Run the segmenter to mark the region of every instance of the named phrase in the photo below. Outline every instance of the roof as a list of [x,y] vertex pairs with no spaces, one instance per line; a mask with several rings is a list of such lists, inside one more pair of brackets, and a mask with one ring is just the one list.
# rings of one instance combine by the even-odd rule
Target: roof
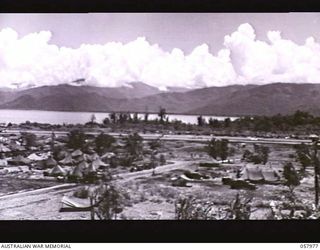
[[40,154],[42,155],[35,153],[31,153],[33,154],[30,154],[27,158],[34,161],[44,160],[48,159],[48,155],[46,154]]
[[82,155],[76,157],[73,159],[77,162],[88,161],[90,161],[90,156],[86,154],[82,154]]
[[83,170],[89,167],[88,163],[84,161],[83,161],[77,166],[80,167],[81,170]]
[[63,159],[60,161],[61,164],[68,165],[74,164],[75,161],[73,160],[71,154],[68,155]]
[[95,164],[91,163],[87,169],[86,168],[86,172],[93,173],[91,172],[96,172],[97,170],[97,166],[96,168]]
[[98,154],[97,153],[93,153],[95,154],[90,155],[90,160],[93,161],[100,158]]
[[277,172],[273,169],[272,168],[268,169],[264,168],[260,168],[259,166],[254,166],[256,167],[247,167],[242,171],[242,175],[241,178],[245,180],[254,181],[260,181],[273,182],[281,180]]
[[12,150],[2,144],[0,144],[0,152],[6,153],[4,152],[9,152]]
[[67,173],[63,168],[58,165],[57,165],[50,171],[50,175],[66,175]]
[[8,165],[8,163],[6,159],[0,159],[0,166],[2,166],[3,167]]
[[57,164],[56,160],[55,160],[51,157],[49,158],[45,161],[46,166],[50,167],[51,166],[56,166]]
[[99,158],[95,160],[91,163],[97,168],[101,167],[99,166],[105,166],[103,167],[107,166],[107,164],[103,162],[100,158]]
[[248,168],[246,169],[247,173],[248,179],[252,181],[259,181],[264,180],[264,178],[262,174],[261,169],[257,168],[256,169],[252,168]]
[[111,152],[109,152],[105,153],[102,157],[101,155],[101,159],[107,158],[111,158],[115,156],[115,153]]
[[66,156],[71,155],[70,153],[64,150],[60,151],[58,154],[58,156],[61,160],[61,158],[65,158]]
[[73,171],[71,175],[79,178],[82,178],[83,176],[82,170],[80,166],[76,166]]
[[30,160],[29,159],[22,156],[23,155],[19,155],[15,157],[10,160],[7,161],[15,164],[29,164],[30,162]]
[[91,209],[90,205],[81,204],[73,199],[69,198],[70,197],[63,196],[62,201],[61,199],[62,206],[60,210],[60,212],[66,212],[70,211],[74,212],[91,211]]
[[84,153],[79,149],[75,150],[74,153],[73,151],[71,155],[73,156],[71,157],[75,157],[80,156]]
[[267,169],[269,170],[262,170],[262,172],[263,176],[266,181],[271,181],[271,182],[275,181],[279,181],[280,180],[280,176],[279,175],[276,171],[272,169]]
[[13,143],[11,145],[10,143],[10,148],[15,151],[25,151],[26,149],[24,146]]

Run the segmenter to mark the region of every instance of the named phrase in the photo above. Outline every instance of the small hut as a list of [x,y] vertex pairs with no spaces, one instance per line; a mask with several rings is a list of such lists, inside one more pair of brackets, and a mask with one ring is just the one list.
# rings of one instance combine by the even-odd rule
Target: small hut
[[88,168],[89,166],[87,162],[83,161],[79,164],[78,165],[78,166],[81,170],[82,171]]
[[93,173],[97,172],[97,168],[98,169],[95,165],[96,164],[91,163],[90,165],[89,163],[89,166],[86,170],[87,173]]
[[263,172],[262,173],[264,177],[264,179],[266,183],[276,183],[280,181],[280,175],[273,169],[265,169],[261,171]]
[[23,146],[15,143],[11,143],[13,144],[10,144],[10,147],[12,151],[19,152],[24,151],[27,149]]
[[96,169],[103,168],[104,168],[108,166],[109,165],[105,163],[99,158],[95,160],[91,163]]
[[19,155],[9,160],[8,161],[9,164],[12,165],[28,165],[32,162],[27,158],[23,157],[22,155]]
[[0,167],[7,167],[8,165],[8,163],[6,159],[0,159]]
[[57,165],[50,171],[50,176],[65,176],[67,173],[61,166]]
[[78,179],[84,178],[83,177],[83,171],[82,169],[79,165],[75,167],[71,174],[71,177]]
[[11,149],[10,149],[2,144],[0,144],[0,153],[4,153],[11,152]]
[[57,166],[57,161],[55,160],[51,157],[49,157],[45,162],[46,167],[48,167],[48,168]]
[[34,153],[30,154],[27,158],[30,160],[35,161],[45,160],[48,159],[48,155],[46,154],[41,154]]
[[83,153],[80,149],[75,150],[74,153],[73,151],[71,155],[73,156],[71,157],[78,157],[84,154]]
[[111,152],[109,152],[105,153],[102,157],[101,155],[101,159],[109,159],[115,157],[115,153]]
[[98,154],[97,153],[93,153],[95,154],[90,155],[90,160],[93,161],[100,158]]
[[57,159],[61,160],[65,158],[69,155],[70,155],[70,153],[64,150],[60,151],[59,151],[57,155]]
[[73,165],[75,162],[75,160],[73,160],[71,154],[70,154],[68,155],[64,158],[64,159],[60,161],[61,164],[66,165]]
[[83,154],[79,156],[74,158],[75,162],[79,163],[80,162],[85,161],[89,162],[87,161],[91,161],[91,159],[90,155],[86,154]]

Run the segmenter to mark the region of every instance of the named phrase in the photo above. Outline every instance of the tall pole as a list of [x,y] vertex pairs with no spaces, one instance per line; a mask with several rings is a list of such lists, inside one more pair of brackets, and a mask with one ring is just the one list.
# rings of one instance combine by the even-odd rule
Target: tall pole
[[313,143],[314,149],[314,171],[315,179],[314,177],[315,194],[315,205],[316,209],[318,208],[319,198],[319,165],[319,161],[317,155],[317,149],[318,139],[314,139],[314,145]]

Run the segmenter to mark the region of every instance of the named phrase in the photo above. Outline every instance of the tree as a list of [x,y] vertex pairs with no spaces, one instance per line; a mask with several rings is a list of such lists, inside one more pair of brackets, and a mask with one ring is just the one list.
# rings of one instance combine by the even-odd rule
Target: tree
[[142,143],[143,139],[142,138],[138,133],[133,133],[135,134],[130,134],[126,139],[126,141],[125,146],[129,154],[135,158],[135,157],[139,156],[142,152],[143,147]]
[[36,139],[37,139],[36,135],[32,133],[24,132],[21,133],[22,139],[24,142],[27,148],[33,147],[37,145]]
[[284,166],[284,168],[283,175],[286,181],[285,180],[285,184],[289,189],[289,194],[288,198],[292,205],[290,217],[293,217],[295,207],[296,203],[296,198],[294,192],[294,188],[300,185],[300,178],[293,165],[291,162],[287,162]]
[[214,128],[219,128],[220,127],[220,123],[219,120],[211,118],[209,120],[209,125]]
[[128,120],[128,114],[124,113],[120,113],[119,115],[119,119],[118,119],[121,125],[122,124],[123,124],[127,122]]
[[136,123],[139,121],[138,114],[136,111],[133,116],[133,120],[135,124]]
[[81,149],[84,148],[85,144],[85,135],[82,131],[78,130],[72,130],[68,135],[68,140],[67,144],[69,148],[77,149]]
[[197,120],[198,126],[203,126],[205,123],[205,119],[201,116],[203,115],[201,115],[197,117]]
[[242,157],[242,160],[244,160],[248,162],[251,162],[255,164],[266,164],[268,160],[269,154],[270,151],[268,147],[254,144],[254,153],[248,150],[245,150]]
[[160,165],[165,165],[166,163],[166,159],[164,155],[162,154],[160,154],[160,160],[159,158]]
[[251,212],[251,206],[250,204],[252,200],[252,198],[241,198],[239,194],[240,193],[237,193],[235,198],[232,202],[230,206],[229,217],[230,219],[241,220],[247,220],[250,218]]
[[95,114],[92,114],[90,118],[90,120],[91,124],[95,123],[96,119],[96,118]]
[[300,163],[302,166],[302,167],[303,172],[306,168],[307,167],[312,165],[312,158],[311,154],[309,150],[309,148],[306,144],[302,143],[303,144],[297,145],[295,146],[296,152],[296,158]]
[[155,175],[155,170],[157,166],[157,160],[154,153],[152,153],[151,158],[151,163],[150,163],[152,170],[153,168],[152,175]]
[[201,201],[191,196],[186,198],[180,197],[175,203],[175,220],[220,220],[224,219],[247,220],[250,218],[251,212],[251,204],[252,198],[240,197],[238,192],[236,196],[227,210],[216,209],[217,205],[212,202],[206,201]]
[[229,141],[225,139],[220,140],[216,140],[214,137],[208,144],[207,147],[207,151],[210,156],[215,159],[220,158],[222,159],[220,160],[226,160],[228,156],[229,151],[228,146]]
[[165,118],[166,118],[166,109],[161,107],[160,107],[158,115],[160,118],[160,122],[163,123]]
[[285,185],[289,187],[290,190],[292,190],[297,186],[300,184],[300,180],[299,176],[294,167],[292,163],[291,162],[287,162],[284,166],[283,177],[284,175],[285,181],[286,179]]
[[148,122],[149,113],[147,111],[144,115],[144,121],[147,122]]
[[93,209],[91,216],[93,220],[95,214],[101,220],[110,220],[117,219],[117,215],[122,212],[125,204],[125,200],[130,198],[125,193],[115,186],[111,185],[112,184],[104,185],[103,184],[91,192],[90,197],[90,202]]
[[105,125],[109,125],[110,123],[110,119],[107,117],[103,119],[103,124]]
[[109,114],[109,117],[112,122],[113,120],[113,123],[116,123],[117,121],[117,114],[114,112],[113,112]]
[[298,110],[292,115],[291,122],[293,126],[296,126],[303,125],[309,123],[313,118],[314,117],[307,112],[305,112]]
[[175,203],[175,219],[178,220],[204,220],[217,219],[215,215],[212,212],[214,205],[214,204],[205,202],[207,203],[201,204],[198,200],[191,196],[189,197],[180,197]]
[[254,144],[254,150],[256,154],[257,154],[261,161],[261,163],[266,164],[268,160],[270,150],[269,147]]
[[154,140],[153,140],[148,143],[151,150],[155,150],[159,148],[161,145],[161,141],[158,139]]
[[242,159],[244,161],[250,161],[250,159],[251,159],[253,154],[250,150],[246,149],[243,154]]
[[226,128],[230,127],[231,121],[231,119],[230,118],[226,118],[224,121],[224,127]]
[[54,132],[52,131],[51,138],[50,147],[52,153],[54,150],[55,139],[56,137]]
[[105,135],[102,131],[95,139],[95,143],[97,152],[100,154],[105,150],[110,148],[111,146],[116,140],[113,136],[106,134]]

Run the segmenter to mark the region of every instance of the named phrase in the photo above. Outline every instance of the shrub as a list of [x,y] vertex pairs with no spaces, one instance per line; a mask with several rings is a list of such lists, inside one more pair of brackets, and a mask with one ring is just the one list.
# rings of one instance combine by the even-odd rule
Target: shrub
[[73,195],[78,198],[80,198],[85,199],[89,197],[89,193],[87,188],[83,187],[83,188],[76,190]]

